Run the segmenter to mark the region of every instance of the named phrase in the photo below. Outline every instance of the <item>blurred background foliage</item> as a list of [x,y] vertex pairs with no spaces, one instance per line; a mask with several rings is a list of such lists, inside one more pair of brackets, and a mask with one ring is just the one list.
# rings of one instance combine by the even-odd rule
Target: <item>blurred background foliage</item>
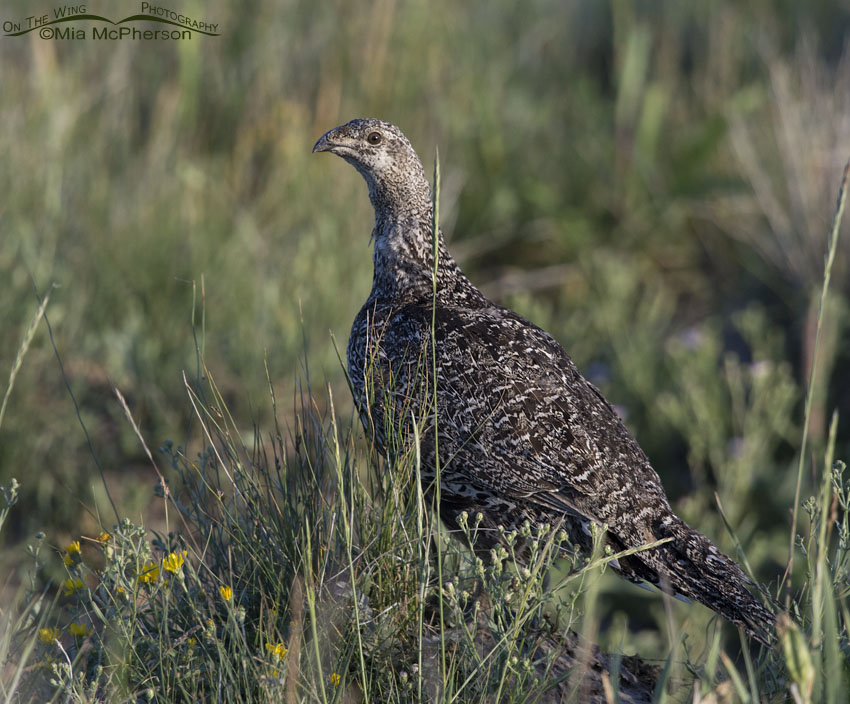
[[[4,167],[0,172],[0,370],[9,369],[42,294],[51,293],[47,314],[67,379],[121,512],[134,518],[146,511],[155,477],[110,387],[120,387],[151,446],[188,437],[190,408],[181,374],[195,375],[197,341],[232,413],[247,427],[271,422],[265,364],[283,407],[308,366],[314,384],[327,382],[350,404],[329,330],[341,345],[371,282],[371,210],[362,181],[350,168],[309,151],[322,132],[356,116],[378,116],[402,127],[430,170],[439,145],[443,177],[442,222],[455,255],[482,290],[550,330],[623,413],[660,473],[680,513],[732,551],[715,504],[715,491],[762,579],[780,573],[787,555],[804,384],[810,367],[824,250],[841,170],[850,152],[850,6],[845,2],[556,2],[552,0],[458,2],[213,1],[175,3],[175,9],[219,24],[221,35],[178,42],[45,41],[34,34],[0,40],[0,148]],[[21,542],[41,528],[56,542],[114,520],[44,323],[25,357],[0,433],[0,482],[16,476],[23,487],[7,536]],[[849,234],[845,225],[829,310],[812,426],[816,451],[833,408],[841,408],[837,457],[850,455],[850,353],[847,340]],[[32,2],[4,2],[2,19],[20,20],[33,13]],[[86,8],[115,18],[138,10],[128,2]]]

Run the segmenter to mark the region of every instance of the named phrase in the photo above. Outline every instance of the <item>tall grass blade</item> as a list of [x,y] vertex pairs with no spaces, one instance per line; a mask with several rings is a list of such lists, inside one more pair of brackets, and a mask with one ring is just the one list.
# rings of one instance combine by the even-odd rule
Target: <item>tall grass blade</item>
[[[815,339],[805,403],[803,431],[800,449],[794,499],[787,567],[778,587],[777,596],[781,593],[783,587],[792,574],[796,531],[800,501],[802,479],[806,461],[807,444],[821,338],[824,312],[830,285],[832,269],[838,247],[838,239],[846,201],[848,185],[850,178],[850,159],[845,166],[839,190],[834,218],[827,245],[823,281],[819,303]],[[786,608],[790,603],[790,590],[786,594]]]

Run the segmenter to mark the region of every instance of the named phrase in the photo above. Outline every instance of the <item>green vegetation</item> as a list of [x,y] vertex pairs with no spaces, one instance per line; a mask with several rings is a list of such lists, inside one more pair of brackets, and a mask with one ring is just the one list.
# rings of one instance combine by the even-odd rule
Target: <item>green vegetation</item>
[[[2,696],[9,701],[173,700],[290,701],[416,701],[445,691],[457,701],[523,701],[553,682],[535,667],[559,659],[547,623],[591,635],[605,650],[650,658],[676,688],[658,687],[655,700],[701,701],[841,701],[848,687],[848,474],[838,459],[850,457],[850,360],[846,346],[850,237],[829,231],[835,196],[850,149],[850,66],[847,13],[831,3],[595,3],[329,3],[213,2],[184,9],[220,24],[222,35],[166,44],[2,38],[0,217],[0,370],[5,370],[0,413],[0,477],[7,507],[0,513],[6,570],[0,639]],[[415,456],[381,464],[364,443],[330,334],[341,341],[369,286],[371,209],[357,175],[309,152],[320,133],[355,116],[380,116],[402,126],[426,161],[437,144],[442,156],[441,221],[457,258],[482,289],[553,332],[607,397],[618,404],[659,471],[680,514],[745,563],[794,618],[776,652],[752,652],[701,606],[672,603],[603,574],[604,555],[567,561],[544,583],[558,531],[534,533],[538,552],[527,573],[500,559],[485,568],[438,531],[416,490]],[[3,7],[4,20],[32,15],[32,4],[16,0]],[[823,262],[830,243],[831,282],[826,293]]]

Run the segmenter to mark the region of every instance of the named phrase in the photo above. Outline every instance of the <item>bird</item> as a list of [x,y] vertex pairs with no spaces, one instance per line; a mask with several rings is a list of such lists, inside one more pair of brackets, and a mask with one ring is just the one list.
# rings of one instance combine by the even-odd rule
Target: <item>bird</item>
[[483,555],[504,542],[506,532],[521,530],[524,525],[562,525],[572,545],[588,553],[593,547],[593,525],[603,528],[606,542],[616,554],[656,544],[615,560],[610,566],[623,578],[702,603],[766,646],[774,639],[775,615],[752,592],[759,589],[735,562],[673,512],[660,479],[640,445],[602,393],[583,377],[563,347],[548,333],[515,312],[488,299],[465,275],[447,249],[441,230],[434,233],[432,190],[417,153],[399,128],[376,118],[358,118],[326,132],[314,145],[313,152],[330,152],[350,163],[364,177],[374,212],[372,289],[353,322],[347,346],[347,369],[355,405],[366,431],[385,455],[397,448],[399,436],[418,442],[422,485],[434,496],[439,472],[439,517],[450,530],[460,532],[471,515],[477,518],[473,549]]

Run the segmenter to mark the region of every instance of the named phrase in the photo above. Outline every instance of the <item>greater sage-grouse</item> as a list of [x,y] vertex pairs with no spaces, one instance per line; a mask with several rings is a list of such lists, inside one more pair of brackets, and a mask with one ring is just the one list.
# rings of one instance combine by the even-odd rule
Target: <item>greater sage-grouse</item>
[[[418,424],[423,487],[434,484],[437,444],[440,463],[440,518],[456,531],[461,513],[483,517],[475,536],[475,548],[485,554],[500,541],[499,525],[509,532],[525,524],[562,524],[572,543],[588,551],[591,547],[590,524],[607,525],[607,541],[617,553],[671,537],[669,542],[619,559],[612,567],[621,575],[701,602],[764,643],[771,641],[775,617],[747,589],[753,585],[737,564],[673,513],[659,478],[641,448],[601,393],[584,378],[555,338],[517,314],[488,300],[459,269],[438,234],[435,286],[431,189],[418,156],[398,127],[376,119],[357,119],[327,132],[314,146],[313,152],[332,152],[353,165],[366,181],[375,213],[372,291],[354,321],[347,348],[347,364],[356,402],[367,431],[382,449]],[[436,413],[432,408],[434,369],[436,373]]]

